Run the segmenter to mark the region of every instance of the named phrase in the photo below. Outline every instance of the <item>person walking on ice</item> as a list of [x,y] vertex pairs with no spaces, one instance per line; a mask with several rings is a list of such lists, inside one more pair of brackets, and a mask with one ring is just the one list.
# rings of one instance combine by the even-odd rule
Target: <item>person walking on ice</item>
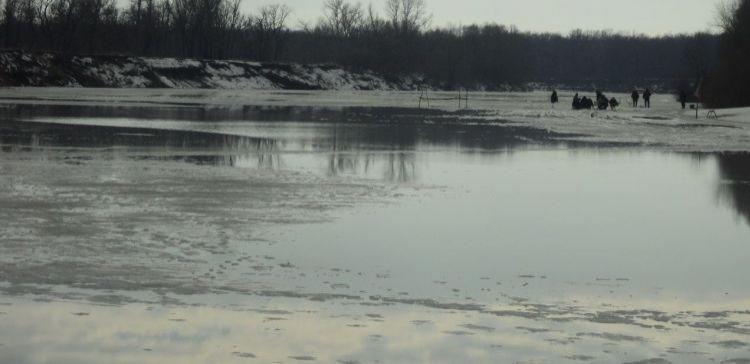
[[631,95],[633,107],[636,108],[637,108],[638,104],[638,99],[639,101],[640,96],[637,90],[638,89],[634,89]]
[[550,100],[553,106],[554,107],[556,103],[560,102],[559,101],[558,95],[556,91],[557,90],[553,90],[551,95]]
[[652,93],[648,88],[643,92],[644,106],[646,108],[650,108],[650,101],[652,94]]

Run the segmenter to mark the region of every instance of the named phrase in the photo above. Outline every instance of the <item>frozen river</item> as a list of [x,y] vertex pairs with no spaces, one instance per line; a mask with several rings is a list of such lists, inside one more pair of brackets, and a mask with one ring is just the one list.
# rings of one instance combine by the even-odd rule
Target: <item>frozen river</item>
[[258,92],[129,90],[0,89],[0,363],[293,363],[298,362],[345,363],[750,363],[750,153],[750,124],[741,111],[725,111],[719,120],[694,119],[692,112],[679,110],[671,95],[657,96],[654,109],[583,112],[547,106],[545,93],[472,95],[469,110],[459,110],[450,102],[434,102],[431,110],[418,110],[414,93]]

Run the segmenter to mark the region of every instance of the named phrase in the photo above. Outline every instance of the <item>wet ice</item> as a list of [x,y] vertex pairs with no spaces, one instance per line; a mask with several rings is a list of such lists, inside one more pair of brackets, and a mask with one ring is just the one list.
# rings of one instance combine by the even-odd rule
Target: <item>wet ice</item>
[[[542,356],[552,362],[648,362],[702,362],[707,355],[744,347],[750,328],[746,313],[747,288],[739,261],[748,253],[747,155],[706,153],[715,137],[727,137],[726,151],[742,147],[745,125],[731,120],[717,124],[690,124],[675,112],[647,115],[605,113],[587,119],[568,111],[540,111],[504,102],[503,95],[489,95],[481,101],[490,111],[460,113],[453,110],[422,112],[403,108],[404,97],[345,96],[329,105],[306,107],[284,105],[234,108],[213,97],[206,108],[140,105],[151,91],[131,94],[119,91],[101,97],[84,91],[76,107],[9,107],[0,126],[0,213],[3,223],[0,294],[17,304],[3,306],[0,359],[22,356],[29,362],[41,362],[35,351],[56,355],[65,347],[76,347],[78,363],[102,361],[92,350],[93,341],[109,352],[137,354],[139,362],[201,362],[201,357],[162,356],[189,339],[229,362],[233,360],[359,362],[460,361],[470,357],[476,362],[521,361]],[[104,330],[116,326],[112,318],[122,314],[132,332],[80,342],[76,335],[50,336],[52,328],[34,325],[29,318],[41,315],[75,331],[85,323]],[[91,105],[129,97],[133,107],[111,108]],[[32,347],[14,338],[19,333],[37,337],[45,347]],[[296,346],[315,344],[315,353],[299,352]],[[280,93],[284,102],[311,102]],[[252,354],[240,337],[253,336]],[[261,92],[250,104],[270,102]],[[345,330],[345,342],[327,341]],[[439,357],[425,358],[414,353],[435,351]],[[682,129],[701,130],[704,141]],[[52,90],[49,103],[64,104]],[[723,361],[741,362],[742,352]],[[409,343],[403,348],[382,345],[394,342]],[[695,340],[692,351],[679,343]],[[163,324],[147,326],[156,315]],[[188,332],[176,336],[173,324]]]

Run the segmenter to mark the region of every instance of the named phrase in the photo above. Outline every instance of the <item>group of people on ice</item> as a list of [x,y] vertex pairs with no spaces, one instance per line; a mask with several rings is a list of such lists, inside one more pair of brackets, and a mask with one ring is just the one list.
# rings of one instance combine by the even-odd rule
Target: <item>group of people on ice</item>
[[[608,98],[600,91],[596,91],[596,98],[592,99],[585,96],[581,97],[576,93],[573,99],[572,106],[573,110],[591,109],[596,108],[600,110],[605,110],[609,108],[614,111],[620,104],[616,97]],[[650,101],[652,93],[648,88],[643,92],[644,108],[650,108]],[[638,103],[642,95],[636,89],[631,93],[632,103],[633,107],[638,107]],[[553,105],[559,102],[559,98],[556,90],[553,90],[551,97],[551,101]]]
[[572,105],[573,109],[578,110],[585,109],[589,110],[595,108],[595,107],[600,110],[605,110],[608,108],[615,110],[620,104],[618,100],[614,97],[608,98],[600,91],[596,91],[596,99],[591,99],[585,96],[581,97],[576,93],[573,99]]

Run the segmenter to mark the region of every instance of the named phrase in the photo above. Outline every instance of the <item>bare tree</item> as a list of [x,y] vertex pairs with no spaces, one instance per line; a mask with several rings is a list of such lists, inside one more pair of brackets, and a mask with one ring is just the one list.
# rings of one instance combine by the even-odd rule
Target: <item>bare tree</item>
[[21,37],[20,41],[24,43],[25,46],[35,48],[38,36],[38,4],[39,0],[22,0],[19,11],[19,15],[21,30]]
[[183,55],[190,56],[197,56],[207,58],[214,58],[222,55],[225,35],[229,26],[227,22],[238,22],[237,18],[227,19],[227,16],[234,17],[235,13],[239,13],[239,1],[217,0],[174,0],[170,5],[174,29],[176,28],[181,45]]
[[386,15],[393,29],[402,34],[413,33],[418,32],[429,25],[431,19],[431,15],[427,13],[426,0],[386,0]]
[[349,3],[344,0],[326,0],[324,4],[324,16],[321,22],[321,30],[337,36],[351,37],[357,34],[362,27],[364,22],[364,14],[360,3],[354,4]]
[[74,16],[79,24],[73,36],[77,47],[91,52],[102,48],[96,42],[102,38],[100,33],[105,31],[105,22],[108,16],[111,17],[112,13],[117,13],[116,5],[114,0],[79,0],[74,4],[72,4]]
[[725,0],[716,4],[716,20],[716,25],[726,33],[735,31],[737,26],[737,19],[736,14],[739,8],[740,4],[740,0]]
[[6,0],[2,9],[3,20],[4,38],[5,46],[16,46],[18,42],[19,32],[18,26],[19,22],[20,0]]
[[370,33],[376,33],[380,31],[386,27],[387,23],[384,19],[380,17],[374,8],[372,4],[370,4],[367,9],[366,19],[364,21],[364,26],[366,31]]
[[77,1],[73,0],[44,0],[44,4],[45,12],[44,16],[49,26],[46,30],[51,43],[56,45],[59,50],[69,53],[74,51],[75,39],[80,23],[78,16]]
[[127,15],[128,19],[131,23],[136,24],[136,25],[141,23],[141,19],[143,15],[143,12],[145,0],[130,0],[130,3]]
[[257,15],[249,18],[248,22],[248,26],[253,36],[253,40],[255,44],[255,51],[257,59],[262,61],[273,60],[277,60],[280,56],[283,46],[284,38],[287,32],[286,23],[292,9],[285,5],[276,4],[264,6],[260,8]]
[[223,34],[225,35],[224,44],[222,51],[230,54],[234,54],[242,28],[247,20],[241,11],[241,0],[228,0],[223,3],[221,10],[221,26]]
[[255,18],[255,23],[257,27],[267,32],[279,32],[285,29],[287,19],[291,13],[291,8],[285,5],[277,4],[260,7],[258,15]]
[[135,45],[142,54],[150,55],[154,52],[152,48],[157,36],[156,31],[161,20],[160,7],[156,0],[131,0],[130,5],[126,15],[127,21],[133,28]]

